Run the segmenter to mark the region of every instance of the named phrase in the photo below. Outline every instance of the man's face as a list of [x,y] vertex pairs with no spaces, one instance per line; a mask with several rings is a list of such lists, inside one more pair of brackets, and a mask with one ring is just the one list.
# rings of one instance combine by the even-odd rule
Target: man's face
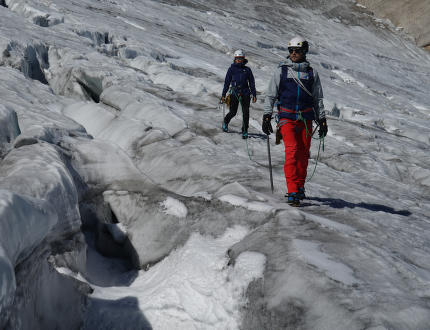
[[305,56],[303,50],[300,48],[296,48],[292,47],[288,49],[290,54],[290,58],[292,62],[297,63],[297,62],[301,62],[303,61]]

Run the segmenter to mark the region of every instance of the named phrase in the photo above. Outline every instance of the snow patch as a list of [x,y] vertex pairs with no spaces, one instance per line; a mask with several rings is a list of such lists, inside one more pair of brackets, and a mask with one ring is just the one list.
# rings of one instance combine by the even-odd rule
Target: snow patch
[[181,202],[178,200],[171,197],[167,197],[167,199],[159,204],[164,208],[164,213],[175,216],[179,218],[184,218],[187,216],[188,210],[186,206]]
[[356,232],[356,231],[353,227],[340,223],[330,220],[326,218],[308,213],[306,215],[306,219],[313,221],[320,224],[324,227],[336,230],[337,231],[347,234],[352,234]]
[[341,263],[332,260],[332,258],[327,254],[320,251],[319,244],[307,241],[297,239],[293,239],[293,244],[298,253],[303,257],[306,262],[312,265],[325,272],[327,276],[335,280],[343,283],[347,285],[351,285],[355,284],[359,282],[353,275],[353,270],[347,266]]
[[221,36],[215,32],[210,31],[201,26],[199,26],[194,28],[195,33],[200,37],[202,41],[213,47],[215,49],[220,51],[224,53],[228,53],[230,50],[230,48]]
[[237,226],[229,229],[219,238],[205,237],[197,233],[192,234],[184,246],[172,252],[169,256],[146,272],[141,271],[135,281],[128,287],[116,287],[108,288],[96,287],[93,297],[98,298],[115,300],[128,295],[137,297],[139,307],[154,329],[166,330],[173,329],[238,329],[241,321],[240,309],[246,304],[245,293],[250,282],[263,276],[266,259],[264,255],[254,252],[243,252],[237,259],[234,267],[227,267],[228,259],[226,255],[228,248],[245,237],[248,232],[246,228]]
[[274,209],[273,208],[272,206],[262,202],[254,201],[248,201],[248,199],[234,195],[230,194],[226,194],[219,197],[218,199],[224,202],[226,202],[235,206],[238,206],[246,208],[252,211],[263,212],[270,212]]
[[79,103],[74,103],[64,108],[63,114],[74,120],[80,124],[85,127],[86,131],[91,135],[96,136],[112,122],[116,117],[115,115],[101,107],[96,104],[88,102],[77,102]]
[[363,88],[367,88],[366,87],[365,85],[358,81],[350,75],[343,71],[339,70],[332,70],[332,72],[336,74],[347,84],[355,84]]

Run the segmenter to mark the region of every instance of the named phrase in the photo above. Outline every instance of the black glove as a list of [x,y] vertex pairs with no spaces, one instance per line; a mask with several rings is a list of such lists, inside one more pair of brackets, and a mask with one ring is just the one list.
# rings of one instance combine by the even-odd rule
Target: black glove
[[267,135],[271,135],[269,134],[274,132],[273,131],[271,124],[271,114],[267,114],[263,115],[262,126],[262,128],[263,132]]
[[328,127],[325,118],[319,120],[319,129],[318,134],[319,132],[319,137],[322,138],[326,136],[328,131]]

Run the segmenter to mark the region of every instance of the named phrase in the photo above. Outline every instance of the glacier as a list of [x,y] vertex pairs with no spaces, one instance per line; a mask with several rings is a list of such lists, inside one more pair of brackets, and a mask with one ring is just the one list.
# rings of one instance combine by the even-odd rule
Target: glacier
[[[428,152],[430,141],[430,54],[416,45],[410,37],[387,20],[380,19],[353,0],[266,1],[132,0],[63,1],[5,0],[0,6],[0,328],[14,329],[427,329],[430,322],[430,157]],[[308,173],[316,172],[306,186],[308,199],[300,209],[285,204],[285,181],[283,173],[283,147],[270,138],[275,192],[270,189],[266,141],[255,137],[244,142],[238,134],[227,134],[221,131],[222,113],[218,103],[227,69],[235,49],[244,49],[256,79],[257,99],[250,112],[250,133],[260,134],[265,89],[275,66],[287,56],[287,41],[298,33],[310,40],[309,62],[320,74],[324,91],[329,131],[321,154],[314,139]],[[241,111],[229,124],[234,131],[241,130]]]

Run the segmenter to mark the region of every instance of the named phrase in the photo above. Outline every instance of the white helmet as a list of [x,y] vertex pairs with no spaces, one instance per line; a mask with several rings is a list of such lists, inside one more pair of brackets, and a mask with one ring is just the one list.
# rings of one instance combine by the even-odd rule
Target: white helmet
[[240,50],[236,50],[234,53],[234,57],[243,57],[244,59],[245,55],[245,54],[243,50],[239,49]]
[[288,42],[288,48],[302,48],[305,54],[307,53],[309,49],[309,45],[307,41],[302,37],[300,36],[296,36]]

